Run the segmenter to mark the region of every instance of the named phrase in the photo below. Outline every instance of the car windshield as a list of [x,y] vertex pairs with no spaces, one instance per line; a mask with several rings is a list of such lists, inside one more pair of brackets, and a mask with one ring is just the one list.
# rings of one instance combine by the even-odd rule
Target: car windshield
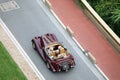
[[46,46],[46,51],[47,55],[51,58],[49,59],[53,59],[51,60],[55,59],[64,58],[68,56],[69,53],[67,49],[63,47],[64,46],[59,43],[54,43],[52,44],[48,44],[50,45]]

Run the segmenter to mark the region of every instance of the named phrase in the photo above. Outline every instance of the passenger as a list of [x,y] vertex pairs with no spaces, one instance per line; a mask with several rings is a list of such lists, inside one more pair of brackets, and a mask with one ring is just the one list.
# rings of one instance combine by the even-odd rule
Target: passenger
[[60,54],[65,53],[65,49],[62,47],[58,50],[60,50]]
[[57,57],[60,53],[59,49],[58,48],[56,51],[55,49],[56,55]]
[[53,47],[49,47],[48,50],[48,54],[52,53],[50,52],[53,51]]
[[66,57],[65,49],[61,46],[58,47],[58,48],[60,52],[59,53],[58,58],[61,58]]
[[53,49],[53,51],[51,51],[50,56],[51,59],[55,59],[56,57],[56,53]]

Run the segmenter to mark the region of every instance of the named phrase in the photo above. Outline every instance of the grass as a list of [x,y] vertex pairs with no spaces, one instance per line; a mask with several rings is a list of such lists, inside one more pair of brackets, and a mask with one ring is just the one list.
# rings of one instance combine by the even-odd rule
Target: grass
[[0,80],[27,80],[27,79],[20,69],[11,57],[8,52],[5,48],[1,42],[0,43]]

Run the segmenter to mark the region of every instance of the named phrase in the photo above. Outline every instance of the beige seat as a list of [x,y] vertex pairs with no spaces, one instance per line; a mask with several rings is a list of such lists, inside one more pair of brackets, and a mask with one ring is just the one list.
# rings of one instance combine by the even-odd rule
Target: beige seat
[[62,46],[60,49],[60,54],[65,53],[65,50]]
[[56,53],[53,49],[53,51],[51,51],[50,56],[52,56],[56,57]]

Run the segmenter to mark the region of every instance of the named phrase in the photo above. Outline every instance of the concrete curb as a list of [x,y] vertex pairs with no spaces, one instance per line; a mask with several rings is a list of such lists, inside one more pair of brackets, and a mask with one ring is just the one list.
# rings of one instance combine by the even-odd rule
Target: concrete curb
[[62,22],[57,16],[53,10],[51,8],[50,10],[57,20],[62,26],[66,31],[66,27]]
[[48,8],[51,9],[52,7],[51,2],[50,4],[49,0],[45,0],[43,1]]
[[97,63],[96,59],[92,54],[92,53],[87,50],[84,52],[86,55],[94,65],[95,64]]
[[68,25],[66,28],[66,30],[71,37],[75,34],[74,33],[70,28]]

